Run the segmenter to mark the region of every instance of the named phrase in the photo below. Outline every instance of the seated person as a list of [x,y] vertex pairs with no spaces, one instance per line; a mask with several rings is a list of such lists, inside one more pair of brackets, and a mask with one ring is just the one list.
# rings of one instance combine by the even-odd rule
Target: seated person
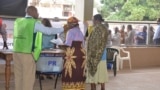
[[[42,47],[42,49],[45,49],[56,48],[56,45],[49,41],[56,38],[57,37],[56,33],[55,35],[47,35],[43,34]],[[50,21],[48,19],[44,18],[42,21],[43,24],[48,27],[52,27]]]
[[[56,45],[49,41],[56,38],[58,36],[56,35],[47,35],[43,34],[42,37],[43,37],[42,40],[42,49],[47,49],[56,48]],[[43,24],[48,27],[52,27],[50,22],[49,19],[44,18],[42,21]],[[46,78],[51,79],[52,79],[52,76],[51,75],[47,75],[46,74]],[[45,77],[45,75],[41,75],[40,79],[41,78],[43,81]]]

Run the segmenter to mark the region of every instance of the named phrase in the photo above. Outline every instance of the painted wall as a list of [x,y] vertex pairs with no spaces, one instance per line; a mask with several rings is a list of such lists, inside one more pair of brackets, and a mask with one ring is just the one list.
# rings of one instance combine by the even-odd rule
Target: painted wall
[[[132,68],[135,69],[133,68],[138,68],[153,67],[160,67],[160,47],[129,47],[124,49],[130,51],[131,57]],[[129,66],[128,61],[124,61],[124,69],[127,69],[125,68],[129,69]],[[123,53],[121,54],[124,56],[125,56]]]

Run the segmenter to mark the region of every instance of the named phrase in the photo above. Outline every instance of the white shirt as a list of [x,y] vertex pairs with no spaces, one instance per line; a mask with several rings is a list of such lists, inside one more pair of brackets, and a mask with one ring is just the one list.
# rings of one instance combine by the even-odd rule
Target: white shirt
[[[41,22],[37,21],[35,24],[34,32],[42,32],[44,34],[50,35],[60,33],[64,31],[63,27],[59,28],[48,27],[44,26]],[[31,17],[33,16],[26,15],[26,17]]]
[[112,44],[113,46],[117,46],[120,45],[120,41],[121,35],[118,31],[117,33],[113,35],[112,40]]
[[153,40],[156,39],[160,38],[160,25],[158,25],[155,31],[153,38]]
[[41,32],[45,34],[50,35],[60,33],[64,31],[63,27],[59,28],[47,27],[42,24],[42,23],[37,21],[35,24],[34,32]]

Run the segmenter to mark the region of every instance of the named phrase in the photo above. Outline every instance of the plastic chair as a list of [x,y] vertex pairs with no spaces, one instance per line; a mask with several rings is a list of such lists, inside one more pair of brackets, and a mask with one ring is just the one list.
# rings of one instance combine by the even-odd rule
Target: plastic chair
[[120,59],[120,68],[123,69],[123,61],[124,61],[128,60],[129,64],[130,70],[132,69],[131,62],[130,52],[129,51],[125,51],[121,46],[120,49],[122,52],[123,53],[127,54],[125,55],[127,56],[121,56],[121,55],[120,53],[118,58]]
[[[117,70],[118,70],[120,69],[118,68],[123,69],[123,61],[128,60],[129,62],[130,71],[132,69],[131,62],[130,52],[123,49],[123,47],[116,46],[112,46],[112,48],[118,49],[119,53],[120,52],[117,56]],[[122,53],[126,54],[126,56],[121,56],[121,52]]]
[[110,63],[114,64],[113,65],[113,68],[114,76],[116,76],[117,70],[117,56],[119,53],[119,51],[117,49],[113,48],[106,48],[107,52],[107,64]]

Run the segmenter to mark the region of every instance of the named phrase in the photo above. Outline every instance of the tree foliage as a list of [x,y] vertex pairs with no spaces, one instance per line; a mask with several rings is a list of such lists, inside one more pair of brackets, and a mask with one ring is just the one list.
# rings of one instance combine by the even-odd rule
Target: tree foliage
[[160,17],[160,0],[101,0],[101,2],[103,5],[101,8],[101,12],[104,17],[108,20],[116,20],[137,21],[154,20],[156,20],[156,18]]

